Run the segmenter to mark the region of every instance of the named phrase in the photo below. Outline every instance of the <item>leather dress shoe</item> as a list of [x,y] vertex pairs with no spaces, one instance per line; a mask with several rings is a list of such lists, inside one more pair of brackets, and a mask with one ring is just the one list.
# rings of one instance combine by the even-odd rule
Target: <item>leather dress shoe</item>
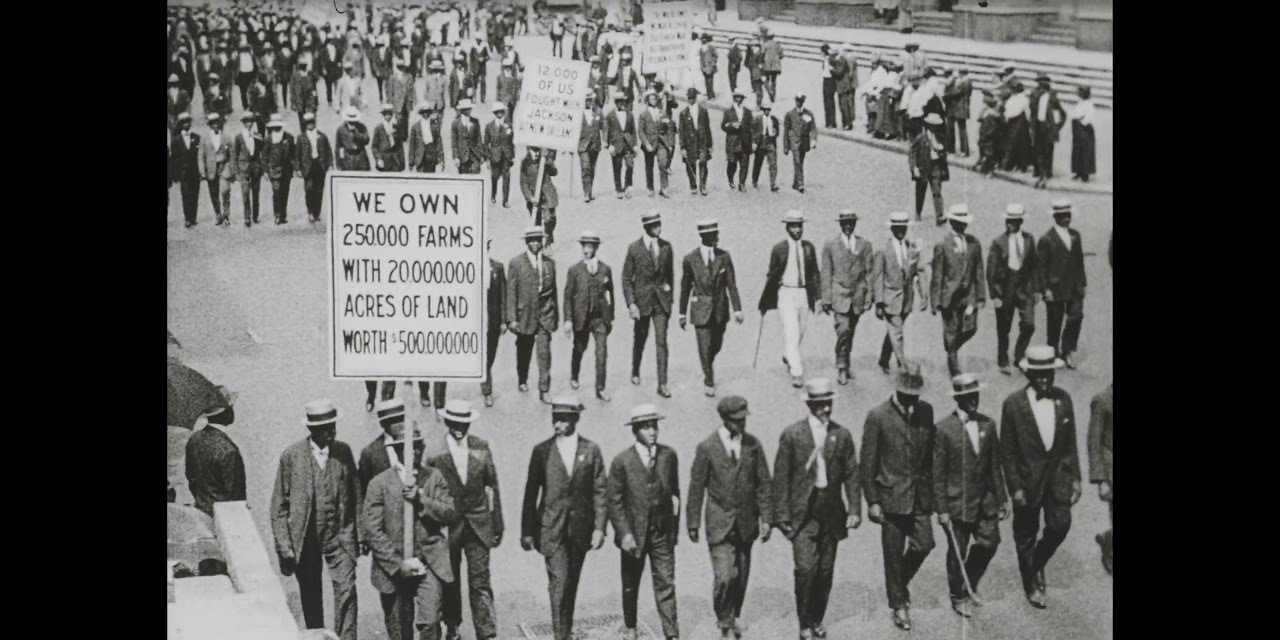
[[889,366],[886,364],[881,364],[879,366],[882,372],[886,375],[891,375],[891,371]]
[[970,600],[965,599],[961,600],[952,601],[952,607],[953,611],[964,618],[968,618],[972,617],[972,613],[969,601]]
[[630,379],[632,384],[635,385],[640,385],[641,383],[641,378],[637,375],[633,375]]
[[657,388],[657,394],[665,398],[670,398],[672,395],[668,389],[666,385],[659,385]]
[[1076,368],[1076,364],[1073,358],[1073,354],[1067,353],[1069,354],[1064,354],[1063,358],[1065,365],[1068,369],[1075,370]]
[[519,391],[523,393],[528,391],[528,386],[526,383],[522,383],[518,385],[518,387]]
[[575,390],[579,389],[579,384],[578,380],[574,379],[570,379],[570,387]]
[[803,388],[803,379],[799,376],[791,376],[791,385],[795,388]]
[[911,623],[909,614],[907,608],[900,608],[893,611],[893,621],[894,625],[903,630],[908,631],[911,629]]
[[372,400],[366,400],[365,407],[366,412],[372,411],[374,406],[374,401]]
[[612,400],[611,395],[604,389],[596,389],[596,396],[600,401],[608,402]]
[[1007,365],[1002,365],[998,367],[1001,374],[1008,375],[1012,375],[1012,369]]
[[827,638],[827,631],[823,625],[819,624],[814,626],[811,630],[814,637],[819,638]]
[[708,397],[715,397],[716,393],[716,390],[714,386],[706,386],[704,389],[704,394]]
[[494,404],[493,395],[484,395],[484,405],[487,407],[492,407]]
[[837,383],[841,385],[847,385],[850,378],[849,373],[846,369],[840,369],[838,372]]
[[549,392],[541,391],[539,393],[539,400],[544,404],[548,404],[548,405],[552,404],[550,397],[548,393]]
[[1044,592],[1037,589],[1027,593],[1027,600],[1032,606],[1039,609],[1043,609],[1047,608]]

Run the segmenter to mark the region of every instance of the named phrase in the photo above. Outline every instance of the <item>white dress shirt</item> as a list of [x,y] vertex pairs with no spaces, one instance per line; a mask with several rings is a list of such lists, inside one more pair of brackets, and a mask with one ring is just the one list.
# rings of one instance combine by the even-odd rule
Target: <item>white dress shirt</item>
[[1017,93],[1009,97],[1005,103],[1004,110],[1004,116],[1006,120],[1010,120],[1021,115],[1029,115],[1030,101],[1025,93]]
[[696,104],[692,104],[688,107],[688,111],[693,122],[695,127],[698,125],[699,114],[700,112],[698,107]]
[[1094,117],[1094,105],[1091,98],[1078,101],[1074,107],[1071,116],[1073,120],[1079,120],[1082,125],[1092,126]]
[[1053,228],[1068,250],[1071,250],[1072,246],[1072,238],[1069,232],[1069,228],[1067,227],[1055,224]]
[[1023,247],[1023,240],[1021,232],[1009,234],[1009,253],[1007,263],[1009,269],[1013,271],[1017,271],[1021,268],[1025,250]]
[[718,428],[717,432],[723,445],[728,453],[734,458],[741,459],[741,435],[735,436],[723,425]]
[[542,265],[539,254],[530,253],[526,250],[526,256],[529,260],[531,264],[536,270],[538,274],[539,283],[539,287],[541,287],[542,275]]
[[1047,91],[1042,93],[1039,99],[1037,107],[1038,113],[1038,119],[1042,122],[1046,121],[1048,117],[1050,96],[1050,93]]
[[931,88],[932,83],[925,85],[915,90],[910,90],[910,97],[907,106],[907,113],[909,117],[923,117],[925,105],[935,96]]
[[979,454],[980,450],[979,445],[979,424],[961,409],[957,408],[955,413],[960,420],[971,444],[975,455]]
[[699,250],[705,265],[709,268],[714,258],[713,248],[703,245],[699,247]]
[[645,235],[644,242],[647,250],[654,258],[656,262],[659,256],[657,239],[651,236]]
[[892,241],[896,251],[900,266],[904,269],[906,268],[908,260],[905,239],[900,240],[895,237]]
[[656,455],[656,444],[655,444],[651,453],[650,448],[638,442],[633,446],[637,452],[644,467],[648,469],[650,465],[651,458]]
[[622,110],[617,110],[615,111],[617,122],[618,120],[620,128],[625,132],[626,124],[626,111]]
[[319,158],[318,142],[319,136],[318,131],[313,130],[309,130],[304,133],[310,142],[311,152],[311,156],[314,160]]
[[584,259],[583,262],[588,272],[593,275],[597,274],[598,268],[598,259],[594,257],[589,259]]
[[574,460],[578,446],[579,438],[577,431],[568,436],[560,436],[556,437],[555,442],[556,447],[567,472],[571,475],[574,468]]
[[460,441],[450,435],[446,435],[446,441],[450,455],[461,479],[464,484],[466,482],[468,470],[469,450],[466,436]]
[[329,457],[329,447],[321,448],[312,440],[308,439],[312,455],[319,467],[323,470]]
[[246,131],[244,135],[245,144],[247,148],[250,155],[254,153],[255,138],[252,134]]
[[814,442],[813,463],[816,467],[816,477],[814,483],[815,488],[821,489],[828,487],[828,480],[825,461],[823,454],[828,433],[827,426],[811,414],[808,417],[808,422]]
[[1055,413],[1054,402],[1050,397],[1038,401],[1033,387],[1028,387],[1026,391],[1042,441],[1046,450],[1050,450],[1053,446],[1055,434]]
[[420,129],[422,133],[424,144],[430,144],[435,140],[428,120],[424,118],[419,120]]
[[794,239],[788,238],[788,256],[786,265],[783,273],[781,282],[782,286],[793,287],[802,287],[804,281],[803,274],[802,251],[800,243]]

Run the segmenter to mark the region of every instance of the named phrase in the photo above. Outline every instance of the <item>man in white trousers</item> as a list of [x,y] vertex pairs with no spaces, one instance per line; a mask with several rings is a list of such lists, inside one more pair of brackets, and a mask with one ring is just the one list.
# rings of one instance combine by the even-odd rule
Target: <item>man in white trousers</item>
[[792,387],[803,387],[803,366],[800,347],[808,320],[820,295],[820,273],[815,246],[810,242],[802,239],[805,216],[800,210],[789,210],[782,219],[789,237],[774,246],[771,252],[766,282],[758,307],[763,317],[768,310],[778,309],[781,319],[785,352],[783,361],[791,377]]

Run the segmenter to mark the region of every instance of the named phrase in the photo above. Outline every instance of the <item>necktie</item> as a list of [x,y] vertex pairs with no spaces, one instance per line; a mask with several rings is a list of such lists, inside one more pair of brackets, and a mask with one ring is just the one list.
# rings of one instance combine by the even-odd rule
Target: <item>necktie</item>
[[648,465],[648,471],[653,472],[656,465],[656,452],[654,446],[649,446],[648,449],[649,454]]
[[703,249],[703,254],[704,260],[708,269],[711,269],[712,257],[710,250]]
[[539,283],[539,287],[543,286],[542,285],[543,273],[541,261],[539,256],[535,254],[534,259],[537,270]]
[[658,246],[655,240],[649,239],[649,245],[650,251],[653,257],[655,264],[658,262],[659,258]]
[[1042,393],[1037,390],[1035,392],[1035,396],[1037,401],[1046,400],[1051,400],[1052,396],[1048,393]]
[[1015,270],[1019,269],[1022,264],[1022,246],[1020,233],[1013,236],[1014,251],[1013,249],[1013,269]]
[[731,462],[736,465],[738,462],[738,457],[736,449],[730,449],[730,454]]
[[798,242],[794,244],[794,251],[796,258],[798,281],[800,287],[805,287],[805,280],[803,267],[803,263],[800,257],[801,250],[801,246]]
[[903,241],[895,241],[895,246],[900,266],[905,269],[906,265],[906,253]]

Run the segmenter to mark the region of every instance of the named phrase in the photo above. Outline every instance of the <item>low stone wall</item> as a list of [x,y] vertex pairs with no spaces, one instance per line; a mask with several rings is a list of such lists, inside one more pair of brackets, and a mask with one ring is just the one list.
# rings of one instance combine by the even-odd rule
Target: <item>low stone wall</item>
[[798,24],[842,27],[849,28],[863,28],[875,20],[873,0],[795,0],[794,11]]
[[769,19],[775,14],[792,8],[793,0],[738,0],[738,15],[741,20],[754,20],[759,17]]
[[987,41],[1008,42],[1027,40],[1043,20],[1051,19],[1059,13],[1056,8],[989,7],[963,6],[954,7],[955,21],[953,27],[953,34],[958,37]]
[[1081,49],[1103,51],[1113,51],[1114,42],[1113,29],[1113,15],[1109,12],[1082,12],[1076,17],[1077,39],[1076,46]]

